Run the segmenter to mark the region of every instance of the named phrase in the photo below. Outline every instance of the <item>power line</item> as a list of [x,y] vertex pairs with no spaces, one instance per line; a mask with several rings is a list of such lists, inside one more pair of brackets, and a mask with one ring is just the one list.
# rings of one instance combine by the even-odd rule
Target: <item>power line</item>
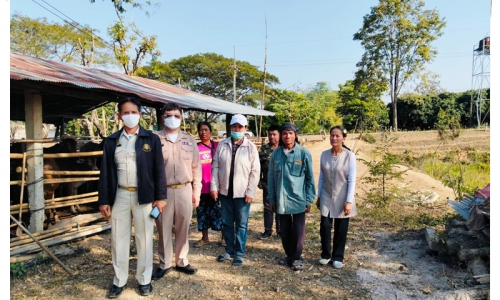
[[114,45],[109,43],[98,35],[93,32],[88,30],[77,22],[65,14],[60,11],[56,8],[50,4],[43,0],[42,1],[73,22],[70,22],[66,19],[60,16],[48,8],[46,7],[34,0],[31,0],[35,3],[41,7],[62,20],[67,24],[71,26],[77,30],[85,34],[90,36],[94,36],[97,38],[109,48],[112,49],[114,48]]

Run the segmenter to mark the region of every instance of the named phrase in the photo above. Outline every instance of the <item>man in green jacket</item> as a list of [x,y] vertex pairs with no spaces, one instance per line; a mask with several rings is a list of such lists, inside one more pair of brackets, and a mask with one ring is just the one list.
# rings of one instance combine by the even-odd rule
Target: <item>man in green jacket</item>
[[301,270],[305,267],[301,258],[305,237],[305,214],[309,212],[316,195],[312,165],[312,160],[310,152],[304,147],[299,145],[297,136],[298,132],[298,128],[290,122],[286,122],[280,126],[280,146],[273,152],[269,163],[268,180],[268,200],[274,212],[278,214],[280,221],[282,243],[286,256],[278,262],[281,265],[287,265],[293,267],[294,271]]

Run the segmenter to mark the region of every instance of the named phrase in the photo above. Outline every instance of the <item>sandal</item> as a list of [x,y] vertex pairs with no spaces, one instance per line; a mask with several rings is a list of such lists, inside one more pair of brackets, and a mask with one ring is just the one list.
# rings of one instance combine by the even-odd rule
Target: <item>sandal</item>
[[278,264],[282,266],[286,266],[290,267],[292,266],[291,261],[288,257],[283,257],[285,258],[281,258],[278,262]]
[[196,248],[200,248],[209,243],[210,242],[205,242],[205,241],[201,239],[201,240],[198,241],[194,243],[193,247]]
[[292,264],[294,272],[295,271],[303,270],[304,269],[304,265],[302,260],[294,260]]

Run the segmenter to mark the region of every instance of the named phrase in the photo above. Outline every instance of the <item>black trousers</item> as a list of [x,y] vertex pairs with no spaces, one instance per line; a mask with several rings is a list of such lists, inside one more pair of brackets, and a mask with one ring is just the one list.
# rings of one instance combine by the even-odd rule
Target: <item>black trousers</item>
[[297,214],[289,214],[285,215],[279,214],[281,235],[282,244],[286,255],[289,260],[302,260],[301,254],[302,254],[305,237],[305,212]]
[[[335,219],[327,217],[321,216],[320,228],[321,246],[322,250],[321,257],[326,259],[330,259],[341,262],[343,261],[348,229],[349,221],[350,218],[337,218]],[[333,251],[332,248],[332,244],[331,233],[332,225],[334,226],[333,243]]]
[[273,222],[273,217],[275,217],[276,225],[276,233],[280,235],[280,220],[277,213],[275,215],[271,209],[269,201],[267,199],[268,192],[267,188],[264,188],[263,191],[264,216],[264,222],[265,232],[272,234]]

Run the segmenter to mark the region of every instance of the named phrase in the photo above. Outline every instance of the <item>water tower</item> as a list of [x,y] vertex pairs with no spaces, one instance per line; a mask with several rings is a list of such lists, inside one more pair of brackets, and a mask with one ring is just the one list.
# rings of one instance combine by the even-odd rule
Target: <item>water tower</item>
[[473,45],[473,57],[472,80],[472,90],[470,111],[471,115],[471,123],[475,113],[478,127],[485,123],[484,122],[486,117],[489,113],[489,106],[484,114],[483,112],[487,100],[489,102],[490,76],[490,37],[485,37],[478,42],[480,43]]

